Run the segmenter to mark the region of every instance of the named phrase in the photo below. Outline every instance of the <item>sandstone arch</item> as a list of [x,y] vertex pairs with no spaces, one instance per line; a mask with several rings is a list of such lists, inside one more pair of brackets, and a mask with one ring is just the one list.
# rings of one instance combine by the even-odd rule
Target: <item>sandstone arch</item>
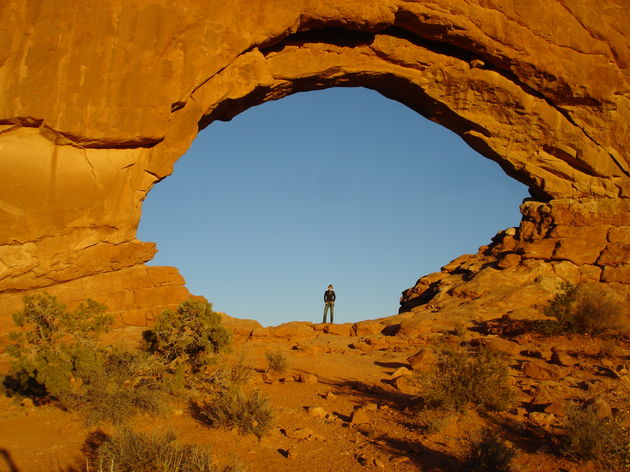
[[502,235],[476,258],[461,260],[422,280],[404,295],[405,306],[426,302],[440,291],[472,299],[484,295],[455,273],[465,271],[509,283],[511,270],[547,270],[573,280],[588,279],[606,281],[627,297],[629,280],[630,190],[628,147],[630,104],[630,42],[625,38],[630,18],[621,0],[574,5],[564,1],[496,2],[489,0],[452,0],[444,2],[393,0],[285,0],[217,2],[145,0],[129,4],[120,0],[101,5],[52,0],[31,3],[11,0],[0,6],[1,41],[0,62],[0,153],[4,177],[0,193],[0,311],[5,320],[24,292],[46,289],[71,303],[86,296],[102,299],[130,323],[145,323],[147,316],[186,297],[184,282],[175,269],[143,266],[155,253],[154,245],[134,239],[143,201],[153,184],[171,174],[174,162],[183,154],[200,129],[217,119],[228,119],[248,107],[300,91],[335,86],[365,86],[403,103],[461,135],[476,150],[499,163],[508,174],[529,185],[534,200],[522,206],[524,218],[519,231]]

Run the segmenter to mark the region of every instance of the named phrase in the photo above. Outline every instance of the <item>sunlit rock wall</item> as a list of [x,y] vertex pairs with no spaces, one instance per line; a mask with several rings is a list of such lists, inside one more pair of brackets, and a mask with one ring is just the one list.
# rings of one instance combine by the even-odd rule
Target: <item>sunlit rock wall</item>
[[[576,273],[615,284],[622,293],[630,282],[628,236],[630,85],[629,13],[623,0],[601,0],[597,2],[452,0],[438,2],[393,0],[236,0],[232,1],[152,0],[98,2],[59,0],[5,0],[0,6],[0,319],[4,327],[23,294],[45,290],[72,304],[89,296],[107,304],[124,323],[146,324],[156,312],[180,302],[189,293],[176,269],[145,266],[155,253],[155,245],[135,239],[143,201],[154,184],[169,175],[198,132],[216,119],[228,119],[251,106],[297,92],[334,86],[369,86],[456,132],[476,150],[499,163],[509,175],[527,184],[537,202],[524,205],[522,227],[486,266],[526,267],[530,259],[555,267],[567,261]],[[403,303],[410,303],[423,292],[418,288],[407,291]]]

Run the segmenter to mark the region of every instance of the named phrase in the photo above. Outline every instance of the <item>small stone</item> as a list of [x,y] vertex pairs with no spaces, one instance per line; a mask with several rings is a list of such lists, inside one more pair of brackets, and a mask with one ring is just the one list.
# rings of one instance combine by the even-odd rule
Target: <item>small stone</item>
[[315,375],[311,374],[300,374],[298,379],[300,383],[311,384],[316,384],[318,383],[318,379]]
[[557,416],[561,416],[562,417],[567,415],[566,409],[564,403],[558,402],[554,402],[550,404],[544,409],[545,413]]
[[373,463],[376,467],[381,468],[385,468],[385,464],[377,458],[376,457],[373,461]]
[[314,435],[313,431],[308,428],[299,428],[292,430],[283,430],[285,436],[291,439],[295,439],[302,440],[308,439]]
[[562,378],[567,374],[561,367],[537,361],[531,361],[529,362],[525,362],[522,366],[523,373],[528,377],[540,380],[557,380]]
[[366,455],[362,454],[357,454],[356,457],[357,462],[363,466],[367,466],[369,463],[369,459]]
[[422,349],[415,354],[407,358],[407,360],[413,370],[417,372],[425,372],[431,369],[431,368],[435,362],[435,358],[431,350],[427,348],[428,349]]
[[515,267],[520,263],[522,258],[521,255],[514,253],[508,253],[504,254],[497,264],[500,269],[507,269]]
[[288,459],[293,459],[297,457],[297,453],[295,449],[294,448],[290,448],[284,449],[281,448],[277,450],[281,455]]
[[533,339],[531,335],[527,333],[516,336],[512,340],[520,345],[522,345],[527,344],[532,342]]
[[396,379],[402,376],[409,375],[413,374],[410,370],[405,367],[400,367],[391,375],[392,380]]
[[317,406],[313,406],[308,409],[308,411],[309,415],[318,418],[322,418],[326,417],[327,413],[325,409],[321,407]]
[[547,426],[551,424],[555,419],[554,415],[538,412],[533,412],[529,414],[530,420],[534,423],[540,426]]
[[612,416],[612,410],[609,404],[605,400],[600,397],[593,397],[585,403],[585,407],[591,408],[595,413],[597,417],[602,418],[608,418]]
[[362,424],[367,423],[370,421],[370,417],[368,413],[368,410],[364,407],[360,407],[355,410],[352,414],[351,419],[351,424]]
[[501,354],[504,354],[512,356],[516,356],[520,354],[521,348],[518,344],[508,340],[501,338],[494,338],[489,340],[485,344],[485,346],[489,351]]
[[604,358],[600,360],[601,365],[605,367],[612,368],[614,365],[613,360]]
[[25,398],[21,400],[20,405],[21,406],[25,408],[32,408],[34,407],[34,403],[32,399],[30,398]]
[[367,402],[362,406],[368,411],[377,411],[378,409],[378,405],[375,403],[371,402]]
[[564,366],[571,366],[575,365],[577,361],[569,356],[565,351],[556,348],[552,348],[552,352],[551,356],[550,363],[557,365]]
[[262,374],[261,375],[262,381],[267,384],[272,384],[275,382],[275,378],[270,374],[268,373],[264,373]]
[[329,391],[324,396],[325,399],[329,400],[336,399],[337,397],[334,393]]
[[412,394],[416,393],[416,388],[412,381],[411,381],[409,376],[401,376],[394,380],[394,384],[397,389],[403,393]]
[[522,354],[527,357],[542,359],[544,358],[543,354],[540,350],[534,349],[527,349],[522,351]]

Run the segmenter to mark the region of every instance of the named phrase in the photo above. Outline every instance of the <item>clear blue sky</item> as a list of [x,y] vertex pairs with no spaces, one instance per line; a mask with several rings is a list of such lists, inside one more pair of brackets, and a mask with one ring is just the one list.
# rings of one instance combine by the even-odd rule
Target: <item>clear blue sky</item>
[[325,287],[333,283],[337,296],[335,322],[355,321],[397,314],[401,291],[414,285],[419,277],[435,271],[461,254],[474,253],[498,231],[520,223],[519,205],[528,192],[525,186],[505,175],[498,165],[476,153],[451,131],[435,124],[401,104],[363,88],[338,88],[297,94],[247,110],[229,122],[215,122],[200,133],[187,153],[176,163],[174,174],[155,186],[144,203],[138,238],[157,243],[159,252],[151,264],[178,267],[192,293],[205,296],[217,311],[260,321],[265,326],[296,320],[321,322]]

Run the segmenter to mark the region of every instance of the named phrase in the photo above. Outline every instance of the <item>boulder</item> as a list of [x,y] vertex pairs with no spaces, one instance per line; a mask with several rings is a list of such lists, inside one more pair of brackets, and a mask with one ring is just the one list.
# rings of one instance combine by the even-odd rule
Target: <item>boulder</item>
[[391,379],[394,380],[402,376],[411,375],[413,375],[411,371],[405,367],[400,367],[391,375]]
[[486,340],[484,344],[489,351],[510,356],[518,356],[521,350],[521,346],[516,343],[500,337],[492,338]]
[[416,372],[427,372],[431,370],[436,361],[435,356],[430,348],[423,348],[411,356],[407,357],[407,361],[412,369]]
[[568,374],[565,370],[558,366],[535,360],[534,360],[523,363],[522,370],[525,375],[531,378],[539,380],[558,380],[563,378]]
[[405,319],[401,321],[395,336],[408,337],[422,337],[430,335],[433,331],[434,327],[432,320],[423,318],[413,318],[409,319]]
[[324,408],[317,406],[313,406],[308,408],[308,414],[316,418],[325,418],[328,413]]
[[553,347],[551,357],[549,362],[556,365],[563,366],[572,366],[576,364],[577,360],[573,358],[569,355],[564,350]]
[[343,324],[325,324],[323,330],[326,334],[332,334],[342,336],[349,336],[353,335],[352,327],[354,326],[349,323],[345,323]]
[[381,334],[383,327],[381,323],[374,321],[361,321],[353,324],[351,329],[352,335],[357,336],[364,336]]
[[317,384],[318,382],[318,378],[314,374],[302,373],[298,375],[298,381],[302,383],[309,384]]
[[612,416],[612,409],[610,405],[603,398],[599,397],[594,397],[585,402],[584,406],[588,408],[592,409],[599,418],[608,418]]
[[317,334],[313,328],[312,323],[302,322],[289,322],[270,328],[269,329],[269,336],[289,340],[302,340],[315,337]]
[[403,376],[396,378],[393,382],[394,385],[400,392],[408,394],[416,394],[418,391],[418,387],[410,376]]
[[282,430],[286,437],[292,439],[304,440],[309,439],[314,436],[314,431],[309,428],[301,428],[291,429],[287,428],[287,429]]
[[367,408],[363,407],[358,407],[360,408],[355,409],[352,414],[350,423],[355,425],[367,423],[370,421],[370,416]]

